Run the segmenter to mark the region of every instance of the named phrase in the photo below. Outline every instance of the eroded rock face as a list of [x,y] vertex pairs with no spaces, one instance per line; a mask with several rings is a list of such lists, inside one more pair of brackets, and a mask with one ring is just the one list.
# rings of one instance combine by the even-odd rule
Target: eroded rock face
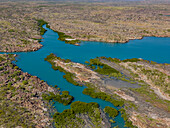
[[[0,91],[4,92],[3,93],[3,102],[4,104],[7,100],[15,104],[17,104],[17,106],[22,108],[27,109],[27,112],[23,112],[18,116],[22,116],[23,119],[26,118],[26,113],[30,114],[30,118],[28,123],[23,123],[27,126],[31,126],[30,125],[38,128],[43,127],[52,127],[51,120],[52,122],[52,120],[49,114],[51,110],[49,104],[46,102],[42,100],[42,94],[44,93],[53,92],[54,94],[58,93],[58,91],[51,87],[45,82],[41,80],[35,76],[31,76],[30,74],[22,72],[17,66],[11,63],[13,57],[12,57],[8,55],[0,55],[0,58],[3,58],[1,62],[0,63],[0,67],[2,68],[0,71],[1,76],[0,77],[1,86]],[[6,125],[8,126],[11,123],[12,126],[12,123],[7,121],[1,124]],[[1,117],[0,115],[0,119],[4,119],[8,117]],[[13,124],[13,126],[22,125],[15,123],[17,124]],[[2,96],[1,92],[0,97]],[[16,122],[18,117],[17,118],[16,116]],[[12,106],[12,104],[11,103],[11,108]]]

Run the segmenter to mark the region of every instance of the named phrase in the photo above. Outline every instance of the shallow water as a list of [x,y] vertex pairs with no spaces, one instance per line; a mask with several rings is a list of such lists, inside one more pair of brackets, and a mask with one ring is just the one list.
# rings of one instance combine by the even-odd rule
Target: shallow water
[[[83,63],[91,58],[95,58],[100,56],[113,57],[122,59],[133,58],[141,58],[154,61],[161,63],[170,63],[170,38],[166,38],[146,37],[141,40],[133,40],[128,43],[124,44],[117,44],[98,42],[94,42],[82,41],[81,46],[77,46],[66,44],[62,41],[57,40],[58,38],[58,34],[49,29],[44,25],[43,27],[48,30],[43,36],[42,45],[44,46],[40,50],[33,52],[26,52],[16,53],[18,57],[16,64],[24,71],[36,76],[45,81],[50,85],[55,86],[53,85],[58,85],[59,88],[61,88],[61,91],[65,90],[69,91],[72,96],[76,99],[73,101],[82,101],[87,103],[92,102],[97,102],[102,109],[106,106],[110,106],[119,109],[115,107],[110,103],[99,99],[94,99],[89,96],[83,94],[82,92],[85,87],[81,87],[75,86],[68,82],[62,77],[64,73],[57,71],[53,70],[48,62],[44,61],[44,58],[51,53],[53,53],[62,58],[66,59],[70,59],[76,62]],[[70,106],[65,106],[61,104],[56,102],[54,105],[58,112],[61,112],[66,109],[70,108]],[[113,126],[119,125],[120,128],[124,128],[124,120],[119,115],[115,119],[116,123]]]

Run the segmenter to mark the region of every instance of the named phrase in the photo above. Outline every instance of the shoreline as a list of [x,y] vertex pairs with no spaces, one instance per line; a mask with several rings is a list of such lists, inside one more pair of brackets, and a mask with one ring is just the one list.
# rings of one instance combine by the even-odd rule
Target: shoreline
[[[131,42],[129,41],[137,40],[141,40],[146,37],[150,37],[163,38],[170,38],[170,36],[146,36],[137,38],[134,39],[130,39],[126,41],[120,42],[114,41],[116,42],[110,42],[112,41],[105,42],[93,40],[89,40],[83,39],[85,40],[81,39],[80,41],[85,41],[93,42],[97,42],[101,43],[99,42],[104,43],[116,43],[120,44],[118,43],[123,44]],[[81,43],[80,42],[80,44],[81,44]]]
[[[76,43],[74,44],[70,43],[66,43],[69,44],[77,46],[80,46],[81,45],[81,41],[95,42],[102,43],[109,43],[113,44],[117,43],[118,44],[123,44],[131,42],[129,41],[137,40],[141,40],[146,37],[150,37],[163,38],[170,38],[170,34],[169,36],[161,36],[157,35],[159,36],[155,36],[151,35],[153,36],[145,36],[137,38],[126,40],[128,41],[117,42],[119,41],[113,41],[115,42],[111,41],[107,41],[105,42],[97,40],[84,39],[80,38],[82,39],[74,38],[76,41],[77,39],[80,40],[80,43]],[[43,45],[41,43],[41,41],[37,43],[39,44],[37,45],[41,45],[32,49],[31,48],[24,50],[18,50],[6,51],[0,50],[0,52],[7,52],[5,53],[16,52],[14,53],[19,52],[32,52],[37,51],[43,47]],[[58,33],[59,32],[49,27],[49,29],[50,29],[55,32],[59,35]],[[44,35],[46,33],[45,31]],[[63,32],[62,32],[62,33],[66,34]],[[42,34],[41,37],[43,36]],[[43,39],[42,37],[41,39]],[[65,42],[64,40],[63,42]]]

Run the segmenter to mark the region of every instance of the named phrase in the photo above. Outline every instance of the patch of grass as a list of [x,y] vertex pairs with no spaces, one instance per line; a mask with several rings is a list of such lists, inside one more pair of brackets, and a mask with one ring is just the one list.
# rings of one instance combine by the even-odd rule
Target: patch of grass
[[119,74],[117,73],[121,73],[120,72],[113,68],[105,64],[104,65],[101,61],[100,63],[100,60],[97,58],[93,59],[90,59],[89,66],[94,69],[93,65],[94,67],[94,65],[97,66],[97,69],[93,70],[95,71],[99,73],[99,74],[106,75],[112,75],[114,73]]
[[53,100],[63,104],[63,105],[67,105],[71,103],[74,99],[74,97],[68,94],[70,93],[67,91],[63,91],[61,95],[57,94],[55,95],[54,93],[50,92],[49,91],[49,95],[47,94],[42,94],[43,100],[47,100],[48,101]]
[[115,109],[111,107],[107,106],[104,108],[104,111],[109,114],[110,117],[114,118],[118,115],[118,111]]
[[110,102],[115,106],[123,106],[124,104],[124,102],[119,100],[114,99],[109,95],[103,92],[95,92],[95,89],[91,88],[86,88],[83,90],[83,94],[89,95],[93,98],[97,98]]

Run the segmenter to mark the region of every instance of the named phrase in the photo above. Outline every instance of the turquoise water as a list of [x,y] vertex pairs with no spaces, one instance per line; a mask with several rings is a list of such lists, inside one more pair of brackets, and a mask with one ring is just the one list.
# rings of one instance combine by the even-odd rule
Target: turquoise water
[[[89,96],[83,94],[82,92],[85,87],[78,87],[71,84],[66,81],[63,77],[64,73],[58,71],[54,71],[51,66],[48,62],[44,61],[44,58],[51,53],[53,53],[62,58],[69,59],[73,61],[82,63],[98,56],[114,57],[122,59],[131,58],[141,58],[154,61],[161,63],[170,63],[170,38],[166,38],[146,37],[141,40],[133,40],[128,43],[124,44],[116,44],[97,42],[81,42],[81,46],[77,46],[66,44],[62,41],[57,40],[58,38],[58,34],[49,29],[44,25],[43,27],[48,30],[43,36],[42,45],[44,46],[40,50],[33,52],[25,52],[17,53],[18,57],[16,64],[24,71],[36,76],[45,81],[50,85],[55,86],[53,85],[58,85],[59,88],[61,88],[61,91],[65,90],[69,91],[72,96],[76,99],[73,101],[82,101],[87,103],[92,102],[97,102],[102,109],[106,106],[110,106],[119,109],[115,107],[110,103],[99,99],[94,99]],[[120,128],[124,128],[124,120],[119,116],[115,118],[116,124],[115,122],[114,126],[119,125]],[[61,104],[56,102],[54,105],[56,109],[60,112],[66,109],[70,108],[70,106],[65,106]]]

